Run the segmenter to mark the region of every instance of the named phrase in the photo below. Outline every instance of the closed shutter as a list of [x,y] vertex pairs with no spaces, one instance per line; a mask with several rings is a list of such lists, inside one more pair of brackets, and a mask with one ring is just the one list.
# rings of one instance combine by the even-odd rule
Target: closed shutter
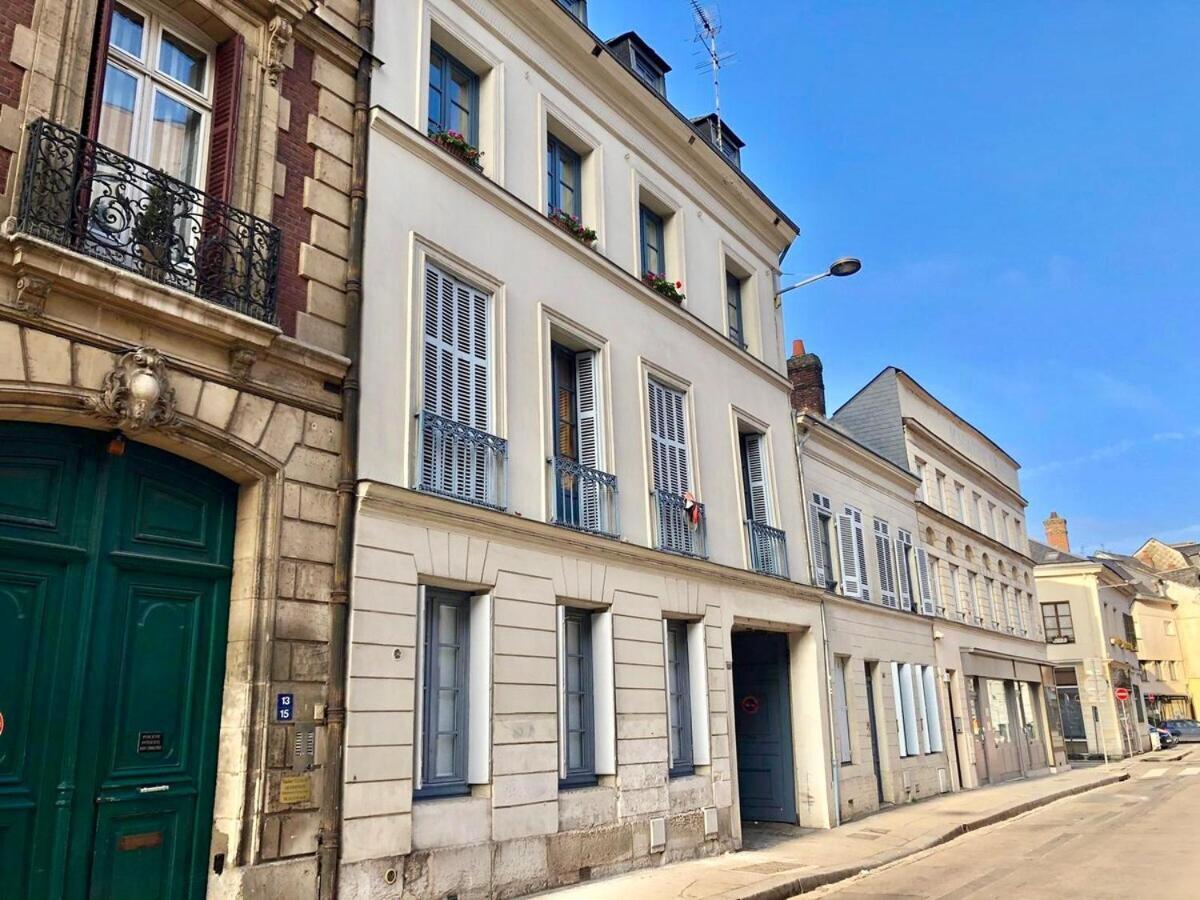
[[[597,352],[588,350],[579,352],[575,355],[578,444],[579,462],[583,467],[600,470],[602,466],[599,432],[600,427]],[[581,525],[588,530],[598,530],[601,526],[601,515],[599,485],[595,480],[584,478],[581,483],[580,502]]]
[[684,394],[650,379],[649,393],[652,462],[655,491],[680,496],[690,489]]
[[755,522],[766,524],[770,523],[769,496],[766,471],[765,442],[763,434],[751,434],[744,437],[745,442],[749,507],[747,511],[750,519]]
[[899,598],[901,609],[912,610],[911,574],[909,568],[910,559],[912,552],[911,534],[901,528],[896,537],[895,548]]
[[930,568],[928,557],[924,548],[917,548],[918,587],[920,592],[921,610],[925,615],[934,615],[935,609]]
[[94,140],[98,139],[100,117],[103,100],[104,82],[108,57],[108,49],[113,8],[113,0],[101,0],[98,10],[92,51],[87,93],[84,130],[88,138]]
[[829,587],[825,575],[826,567],[829,561],[825,560],[824,539],[824,526],[822,520],[822,514],[829,515],[830,507],[830,500],[814,492],[809,509],[809,519],[810,541],[814,571],[813,575],[815,585],[822,588]]
[[894,704],[898,741],[898,756],[903,757],[908,756],[908,750],[904,720],[904,706],[902,696],[900,666],[895,662],[891,662],[891,676],[894,698]]
[[885,606],[895,608],[897,604],[892,563],[891,543],[889,533],[889,525],[877,518],[874,522],[874,531],[880,590],[880,602]]
[[858,560],[859,582],[859,597],[865,601],[870,601],[869,583],[865,547],[865,540],[861,512],[848,507],[853,523],[855,548]]
[[[432,266],[426,266],[424,307],[423,410],[481,432],[491,432],[490,399],[489,297]],[[426,488],[482,503],[494,503],[495,456],[480,444],[463,438],[433,438],[427,431],[422,448],[423,483]]]
[[227,204],[232,200],[239,115],[244,51],[244,40],[239,34],[218,45],[215,55],[212,124],[207,172],[207,193]]
[[971,613],[977,623],[983,623],[984,615],[980,605],[976,577],[973,573],[967,572],[965,577],[968,589]]
[[842,592],[846,597],[860,597],[860,571],[858,565],[858,556],[855,548],[853,524],[853,519],[848,506],[845,511],[838,516],[838,529],[839,555],[841,571]]

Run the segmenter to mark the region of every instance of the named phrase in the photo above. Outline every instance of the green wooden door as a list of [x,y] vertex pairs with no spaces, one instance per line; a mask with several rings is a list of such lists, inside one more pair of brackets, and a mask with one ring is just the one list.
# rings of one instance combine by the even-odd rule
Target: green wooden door
[[130,441],[122,457],[107,454],[105,436],[56,426],[0,424],[0,805],[0,870],[6,898],[202,898],[209,847],[232,553],[235,486],[197,465]]

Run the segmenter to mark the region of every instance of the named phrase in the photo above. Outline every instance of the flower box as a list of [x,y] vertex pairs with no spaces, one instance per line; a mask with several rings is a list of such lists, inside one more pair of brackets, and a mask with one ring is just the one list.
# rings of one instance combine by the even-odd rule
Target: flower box
[[560,209],[555,209],[549,213],[548,217],[555,224],[586,246],[590,247],[597,241],[597,233],[592,229],[584,226],[579,218]]
[[429,136],[431,140],[452,155],[456,157],[478,172],[483,172],[483,167],[480,159],[484,153],[470,143],[463,135],[455,131],[433,131]]
[[664,275],[648,271],[643,277],[643,283],[664,297],[676,302],[681,302],[685,299],[685,295],[682,291],[682,281],[670,281]]

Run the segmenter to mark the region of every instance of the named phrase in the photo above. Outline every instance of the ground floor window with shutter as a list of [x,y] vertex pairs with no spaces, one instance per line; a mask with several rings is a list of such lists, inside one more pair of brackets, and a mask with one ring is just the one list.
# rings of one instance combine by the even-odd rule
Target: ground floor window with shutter
[[664,618],[664,662],[666,671],[669,753],[669,776],[675,777],[693,774],[697,765],[708,765],[710,761],[707,682],[707,653],[704,623]]
[[834,677],[834,707],[837,732],[836,736],[839,758],[842,765],[850,765],[853,761],[849,703],[848,673],[850,661],[850,657],[838,656],[835,658]]
[[423,401],[419,424],[418,489],[491,508],[502,509],[507,506],[506,491],[507,442],[493,434],[492,396],[491,295],[428,263],[425,272],[422,375]]

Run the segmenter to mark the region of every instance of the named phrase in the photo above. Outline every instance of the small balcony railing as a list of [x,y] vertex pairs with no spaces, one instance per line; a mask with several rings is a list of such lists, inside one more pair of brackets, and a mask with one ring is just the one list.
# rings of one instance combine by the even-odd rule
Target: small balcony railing
[[507,506],[507,440],[427,411],[418,415],[418,490],[497,510],[504,510]]
[[274,323],[281,234],[273,224],[234,207],[186,183],[44,118],[31,124],[18,217],[18,230],[262,321]]
[[757,572],[787,579],[789,575],[786,542],[786,533],[781,530],[753,520],[746,520],[746,525],[749,543],[751,567]]
[[694,557],[707,558],[706,521],[704,505],[698,502],[694,503],[694,513],[688,507],[684,498],[680,495],[652,491],[655,532],[655,545],[657,549]]
[[610,537],[620,536],[617,477],[583,465],[573,460],[561,457],[555,457],[550,460],[554,505],[554,523],[583,532]]

